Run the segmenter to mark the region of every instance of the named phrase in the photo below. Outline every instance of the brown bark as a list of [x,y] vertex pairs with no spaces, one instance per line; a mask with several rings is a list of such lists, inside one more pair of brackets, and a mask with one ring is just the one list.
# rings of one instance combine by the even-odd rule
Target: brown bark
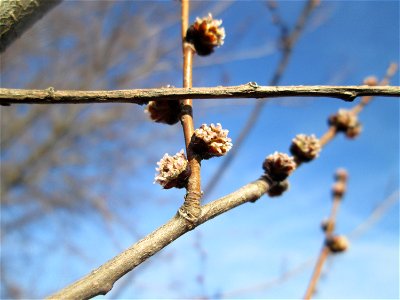
[[0,88],[0,105],[17,104],[58,104],[73,103],[77,104],[90,103],[129,103],[144,104],[151,100],[183,100],[188,98],[197,99],[215,99],[238,98],[266,98],[289,97],[325,97],[336,98],[348,101],[353,101],[356,97],[365,96],[400,97],[400,86],[377,86],[373,87],[367,86],[259,86],[255,83],[249,83],[244,85],[224,87],[220,86],[215,87],[183,88],[166,88],[144,89],[101,91],[92,91],[54,90],[54,88],[49,88],[44,90],[12,89]]

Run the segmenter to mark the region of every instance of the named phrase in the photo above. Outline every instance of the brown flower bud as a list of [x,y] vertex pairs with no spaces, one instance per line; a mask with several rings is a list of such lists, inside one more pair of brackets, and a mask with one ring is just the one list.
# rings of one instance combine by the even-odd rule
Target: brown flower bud
[[308,162],[319,156],[318,155],[321,150],[321,146],[319,140],[313,135],[308,136],[303,134],[298,134],[292,141],[290,149],[291,153],[301,162]]
[[185,39],[187,43],[191,43],[194,47],[198,55],[205,56],[211,54],[214,50],[214,48],[223,45],[225,36],[225,31],[223,27],[220,27],[222,23],[222,20],[214,20],[210,12],[207,17],[201,18],[196,18],[196,21],[188,28]]
[[174,187],[179,188],[186,187],[187,181],[191,173],[190,167],[182,149],[180,152],[173,156],[169,156],[167,152],[159,162],[157,162],[158,168],[156,168],[157,174],[156,174],[154,183],[158,183],[165,189],[169,189]]
[[332,187],[332,194],[335,198],[340,197],[338,198],[342,198],[344,194],[346,191],[346,184],[344,182],[340,181],[335,183],[334,183]]
[[348,249],[349,245],[348,239],[345,236],[341,235],[338,235],[334,236],[330,236],[326,239],[325,244],[332,253],[338,253],[346,251]]
[[284,180],[284,181],[275,182],[269,189],[268,192],[267,192],[270,197],[275,197],[280,196],[286,191],[289,189],[289,184],[288,180]]
[[215,124],[217,125],[212,124],[209,126],[203,123],[200,128],[196,129],[191,139],[190,146],[191,150],[202,159],[208,159],[212,157],[225,155],[232,147],[231,139],[227,137],[229,131],[223,129],[220,123]]
[[277,181],[282,181],[286,179],[296,168],[296,164],[294,161],[293,157],[289,157],[288,154],[275,152],[275,153],[270,155],[264,160],[263,164],[263,168],[268,175],[269,175],[272,180]]
[[349,127],[345,132],[346,137],[351,138],[349,139],[353,139],[355,138],[361,133],[362,129],[362,128],[361,124],[357,122],[357,124],[353,127]]
[[150,119],[156,122],[161,123],[172,125],[176,123],[180,120],[180,106],[179,101],[173,100],[158,100],[156,101],[149,101],[145,111],[149,115]]
[[328,122],[330,126],[335,126],[338,132],[339,131],[346,132],[348,128],[350,128],[354,127],[358,125],[357,115],[350,111],[343,109],[339,109],[339,111],[335,114],[330,116]]

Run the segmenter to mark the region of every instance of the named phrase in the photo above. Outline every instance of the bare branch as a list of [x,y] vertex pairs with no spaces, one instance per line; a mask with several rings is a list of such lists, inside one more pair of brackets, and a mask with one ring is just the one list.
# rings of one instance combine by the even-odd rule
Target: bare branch
[[45,15],[50,10],[63,0],[19,0],[13,1],[5,0],[1,0],[0,3],[0,53],[4,52],[7,47],[11,44],[37,21]]
[[328,97],[341,99],[347,101],[353,101],[356,97],[367,96],[400,97],[400,86],[324,86],[259,86],[255,83],[249,83],[245,85],[224,87],[220,86],[214,87],[190,88],[166,88],[100,91],[82,91],[64,90],[56,91],[52,87],[44,90],[10,89],[0,88],[0,105],[17,104],[67,104],[72,103],[76,104],[93,103],[134,103],[142,105],[151,100],[181,100],[189,98],[196,99],[215,99],[238,98],[265,98],[288,97]]
[[117,280],[156,253],[190,230],[227,211],[247,202],[251,202],[260,198],[269,188],[267,181],[263,179],[259,179],[226,196],[212,202],[202,207],[202,212],[196,224],[190,224],[183,218],[178,215],[176,215],[165,224],[120,254],[98,268],[83,278],[62,290],[50,296],[49,299],[88,299],[101,294],[105,294],[110,291]]

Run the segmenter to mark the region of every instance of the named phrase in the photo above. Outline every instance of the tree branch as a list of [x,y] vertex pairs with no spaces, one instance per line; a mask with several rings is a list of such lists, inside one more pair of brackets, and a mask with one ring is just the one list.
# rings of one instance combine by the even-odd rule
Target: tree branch
[[0,0],[0,53],[4,52],[7,47],[11,44],[28,29],[37,21],[41,18],[50,10],[63,0]]
[[191,88],[166,88],[144,89],[101,91],[84,91],[64,90],[56,91],[52,87],[44,90],[12,89],[0,88],[0,105],[19,104],[60,104],[109,103],[134,103],[142,105],[151,100],[182,100],[190,98],[195,99],[215,99],[238,98],[265,98],[288,97],[324,97],[337,98],[346,101],[353,101],[356,97],[365,96],[400,97],[400,86],[335,86],[259,86],[255,83],[249,83],[240,86]]
[[98,295],[103,295],[110,291],[117,280],[156,253],[190,230],[227,211],[247,202],[254,201],[260,198],[269,188],[269,184],[264,179],[259,179],[226,196],[212,202],[202,207],[201,215],[197,223],[191,225],[183,218],[178,215],[176,215],[165,224],[120,254],[90,273],[88,275],[62,290],[50,296],[48,299],[88,299]]

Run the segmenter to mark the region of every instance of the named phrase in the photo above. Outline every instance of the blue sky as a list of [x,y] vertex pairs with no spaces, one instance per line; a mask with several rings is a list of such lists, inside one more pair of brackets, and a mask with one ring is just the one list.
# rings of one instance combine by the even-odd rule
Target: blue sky
[[[188,298],[206,296],[213,298],[225,295],[240,288],[251,288],[244,294],[231,295],[235,298],[256,298],[295,299],[303,296],[313,268],[313,262],[301,272],[283,283],[268,289],[250,289],[255,285],[278,278],[282,273],[317,257],[323,240],[319,224],[329,213],[331,203],[330,192],[335,170],[339,167],[347,168],[350,176],[348,190],[339,212],[337,227],[338,233],[347,234],[365,220],[377,205],[399,187],[399,100],[392,98],[377,98],[359,115],[364,130],[359,138],[351,141],[340,135],[324,149],[316,161],[301,166],[290,179],[291,189],[280,198],[262,197],[257,203],[244,205],[211,221],[182,237],[135,271],[133,282],[120,297],[125,298]],[[390,62],[399,62],[399,1],[321,1],[294,50],[288,67],[281,81],[282,85],[317,84],[358,85],[370,74],[381,78]],[[209,58],[196,57],[192,83],[197,86],[235,85],[254,81],[261,85],[267,84],[280,58],[276,43],[279,32],[271,23],[264,1],[237,1],[215,16],[222,19],[227,34],[226,43]],[[333,257],[328,264],[328,270],[319,285],[315,298],[328,299],[399,299],[399,206],[398,201],[374,227],[359,238],[351,241],[351,247],[347,253]],[[341,108],[351,108],[354,104],[326,98],[271,99],[265,106],[261,117],[234,162],[208,200],[215,199],[235,190],[260,176],[262,160],[275,151],[287,152],[292,138],[299,133],[322,135],[327,129],[327,117]],[[45,280],[36,288],[40,291],[54,290],[85,274],[119,252],[104,240],[104,232],[82,217],[76,242],[86,250],[89,257],[100,243],[103,249],[84,263],[76,258],[65,259],[66,252],[57,248],[59,254],[44,267],[36,260],[32,265],[44,268]],[[139,233],[149,233],[173,216],[180,205],[184,192],[173,190],[164,191],[153,185],[154,169],[149,168],[129,179],[131,183],[126,192],[135,195],[135,189],[154,190],[151,199],[145,201],[135,212],[127,213],[127,218],[134,217],[137,221]],[[229,130],[233,145],[256,100],[248,99],[195,101],[195,124],[220,122]],[[175,135],[169,143],[159,147],[160,155],[178,152],[183,146],[182,134],[178,125],[172,129],[148,122],[145,126],[158,126],[167,133]],[[304,1],[278,1],[282,17],[292,27],[303,6]],[[150,86],[155,80],[180,87],[181,79],[180,70],[167,73],[157,73],[148,82],[139,82],[137,87]],[[214,159],[202,163],[203,187],[223,159]],[[252,49],[259,49],[262,54],[251,59],[234,59],[218,63],[236,53],[247,53]],[[115,234],[124,248],[135,242],[129,233],[119,231]],[[199,15],[206,15],[213,3],[208,2],[200,7]],[[172,26],[170,38],[179,39],[179,24]],[[161,3],[177,10],[180,2],[169,1]],[[395,74],[392,83],[399,86],[399,75]],[[23,278],[28,282],[34,277],[34,273]],[[198,276],[204,276],[204,284],[199,284]],[[235,37],[229,33],[243,30]],[[113,297],[113,291],[109,296],[97,297],[109,299]]]

